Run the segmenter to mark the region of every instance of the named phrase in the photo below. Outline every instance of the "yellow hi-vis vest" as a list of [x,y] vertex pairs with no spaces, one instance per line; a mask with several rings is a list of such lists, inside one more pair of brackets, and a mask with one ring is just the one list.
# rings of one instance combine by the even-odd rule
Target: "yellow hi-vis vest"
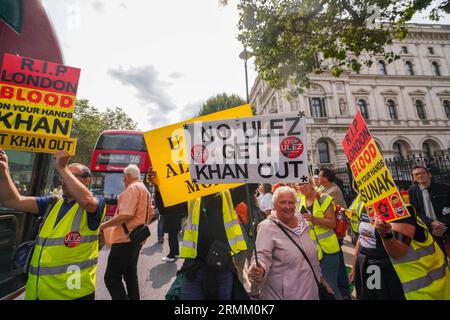
[[351,223],[352,231],[357,234],[359,233],[359,224],[361,215],[364,208],[364,203],[361,199],[361,195],[358,194],[358,195],[354,200],[349,208],[351,212]]
[[[413,239],[412,240],[406,254],[402,257],[398,259],[390,258],[401,282],[407,300],[450,300],[450,270],[446,258],[421,219],[416,216],[418,226],[424,229],[427,239],[423,242],[419,242]],[[410,213],[415,216],[414,208],[407,204]]]
[[[89,229],[87,221],[87,212],[79,207],[78,203],[74,204],[55,227],[55,223],[64,200],[59,199],[48,214],[38,235],[31,261],[26,287],[25,300],[71,300],[86,296],[95,291],[98,250],[98,229],[93,231]],[[104,209],[101,221],[106,213]],[[78,245],[71,247],[69,246],[79,243]]]
[[[310,222],[309,231],[308,231],[311,238],[317,245],[318,249],[318,257],[321,261],[323,257],[323,253],[328,254],[333,254],[339,252],[340,248],[337,237],[335,233],[334,229],[326,228]],[[325,194],[321,194],[319,201],[315,198],[313,205],[313,210],[312,215],[315,217],[324,218],[324,215],[329,206],[332,205],[332,197]],[[307,208],[306,203],[306,199],[304,195],[302,198],[300,208],[303,207]]]
[[[222,198],[222,210],[223,220],[229,245],[231,249],[231,256],[241,251],[247,250],[247,248],[237,216],[234,210],[233,204],[230,192],[229,190],[220,191]],[[188,202],[188,215],[187,224],[185,228],[182,246],[180,252],[180,257],[185,258],[196,258],[197,256],[198,235],[201,203],[201,197]]]

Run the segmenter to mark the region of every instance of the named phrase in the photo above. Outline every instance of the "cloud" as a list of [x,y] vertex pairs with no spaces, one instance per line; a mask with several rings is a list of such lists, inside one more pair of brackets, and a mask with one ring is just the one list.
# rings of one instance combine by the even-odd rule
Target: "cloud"
[[185,77],[186,76],[182,73],[178,72],[174,72],[170,74],[169,73],[169,78],[173,79],[177,79]]
[[152,114],[154,117],[163,115],[177,108],[176,107],[166,92],[166,88],[171,84],[158,80],[159,74],[153,66],[144,66],[140,67],[133,67],[125,71],[121,66],[117,69],[112,69],[108,70],[108,75],[119,81],[124,85],[133,87],[136,91],[136,97],[145,105],[150,106],[150,110],[157,114]]
[[198,101],[192,102],[185,105],[180,113],[180,117],[182,118],[178,119],[181,121],[189,119],[196,117],[200,110],[202,105],[205,102],[200,100]]
[[104,14],[106,10],[106,3],[105,1],[97,0],[92,3],[93,8],[96,12],[100,14]]

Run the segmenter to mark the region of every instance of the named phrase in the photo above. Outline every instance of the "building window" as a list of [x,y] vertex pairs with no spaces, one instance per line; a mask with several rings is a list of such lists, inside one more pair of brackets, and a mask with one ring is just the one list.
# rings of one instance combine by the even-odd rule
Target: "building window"
[[365,100],[361,99],[358,102],[358,104],[361,114],[364,119],[369,119],[368,111],[367,106],[367,104]]
[[390,118],[394,120],[398,119],[396,108],[395,102],[391,99],[387,101],[388,110]]
[[450,102],[448,100],[444,100],[443,103],[444,111],[446,115],[447,119],[449,119],[450,121]]
[[428,142],[424,142],[423,145],[423,151],[426,157],[431,157],[431,148],[429,143]]
[[338,105],[339,104],[340,115],[345,115],[346,113],[346,104],[344,99],[339,99]]
[[319,156],[319,162],[322,163],[330,163],[330,159],[328,143],[324,141],[321,141],[317,143],[318,152]]
[[408,54],[408,50],[406,46],[402,46],[401,49],[401,53],[404,54]]
[[316,97],[310,99],[311,109],[311,113],[314,118],[319,118],[328,116],[326,114],[326,113],[323,99]]
[[417,112],[419,119],[424,120],[426,119],[426,117],[423,102],[420,100],[416,100],[415,104]]
[[434,48],[432,47],[428,47],[428,52],[430,55],[434,55]]
[[441,74],[440,71],[440,67],[438,63],[436,62],[432,62],[432,71],[433,75],[438,76],[442,75]]
[[[353,67],[357,65],[357,61],[355,59],[351,59],[351,63]],[[356,72],[356,74],[360,74],[360,70],[354,71]]]
[[400,143],[396,142],[393,145],[394,155],[397,157],[401,157],[403,156],[402,151],[402,149]]
[[413,66],[411,62],[410,61],[406,61],[405,64],[405,71],[407,75],[414,75]]
[[378,60],[378,70],[379,74],[386,75],[387,73],[386,69],[386,65],[385,65],[384,61],[380,60],[379,62]]

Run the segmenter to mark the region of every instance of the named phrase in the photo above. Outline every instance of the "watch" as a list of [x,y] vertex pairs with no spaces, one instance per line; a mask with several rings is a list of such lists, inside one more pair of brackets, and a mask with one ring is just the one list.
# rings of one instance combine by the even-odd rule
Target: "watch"
[[387,240],[392,239],[394,235],[393,234],[391,231],[384,234],[385,235],[380,235],[382,238]]

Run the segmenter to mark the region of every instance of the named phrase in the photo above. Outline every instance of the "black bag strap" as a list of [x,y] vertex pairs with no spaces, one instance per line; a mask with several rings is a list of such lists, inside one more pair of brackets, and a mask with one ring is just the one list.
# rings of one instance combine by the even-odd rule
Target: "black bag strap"
[[320,282],[318,280],[311,263],[303,249],[296,243],[288,233],[278,222],[274,221],[274,222],[285,234],[294,244],[300,251],[310,267],[317,285],[319,285]]
[[[146,212],[145,225],[148,225],[148,216],[149,198],[149,192],[147,189],[146,198],[147,198],[146,205]],[[129,230],[126,225],[126,223],[123,223],[122,226],[126,235],[130,234],[129,233]]]

